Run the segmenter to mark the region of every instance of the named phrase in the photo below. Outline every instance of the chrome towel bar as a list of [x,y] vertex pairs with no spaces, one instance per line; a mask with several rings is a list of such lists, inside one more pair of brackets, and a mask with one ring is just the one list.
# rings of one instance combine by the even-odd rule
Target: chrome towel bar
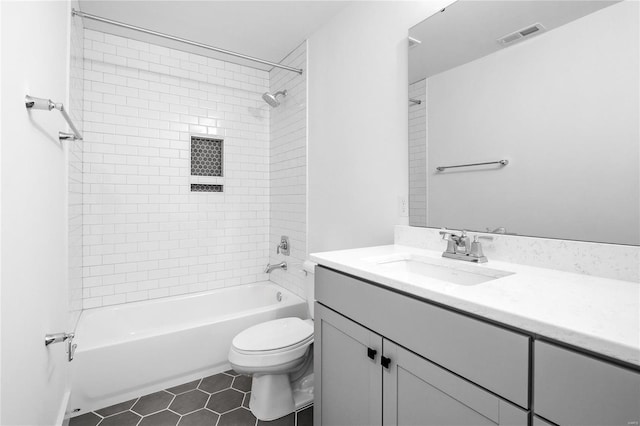
[[55,103],[48,99],[38,98],[27,95],[25,97],[25,105],[27,109],[33,109],[50,110],[55,109],[59,110],[73,132],[74,133],[59,132],[59,140],[81,140],[83,139],[81,134],[73,123],[62,103]]
[[485,165],[498,164],[502,166],[505,166],[509,164],[509,160],[501,160],[497,161],[489,162],[475,163],[458,165],[448,166],[440,166],[436,167],[436,170],[440,172],[450,168],[454,168],[467,167]]

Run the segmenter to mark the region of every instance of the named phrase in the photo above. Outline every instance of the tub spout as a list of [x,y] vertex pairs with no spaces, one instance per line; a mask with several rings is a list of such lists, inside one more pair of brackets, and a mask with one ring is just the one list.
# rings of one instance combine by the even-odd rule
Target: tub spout
[[282,269],[286,271],[287,269],[287,264],[285,261],[281,262],[282,263],[271,265],[273,264],[267,264],[267,265],[264,271],[265,273],[269,273],[276,269]]

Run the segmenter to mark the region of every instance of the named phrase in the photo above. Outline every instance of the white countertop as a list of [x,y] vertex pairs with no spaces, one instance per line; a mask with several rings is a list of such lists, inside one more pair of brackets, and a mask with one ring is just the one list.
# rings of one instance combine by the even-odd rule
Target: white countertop
[[369,280],[394,289],[449,306],[534,333],[640,366],[640,283],[596,277],[491,260],[487,263],[471,266],[512,272],[512,275],[473,285],[459,285],[410,273],[397,273],[375,263],[372,258],[397,254],[409,254],[428,257],[441,264],[448,264],[457,268],[469,262],[442,258],[440,252],[399,245],[390,245],[310,254],[311,260],[329,268]]

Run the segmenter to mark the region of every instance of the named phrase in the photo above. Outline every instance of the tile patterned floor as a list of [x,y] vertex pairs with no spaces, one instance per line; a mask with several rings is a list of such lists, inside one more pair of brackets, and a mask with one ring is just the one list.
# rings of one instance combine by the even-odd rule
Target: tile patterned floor
[[72,418],[69,426],[268,426],[313,426],[313,410],[312,405],[289,415],[270,422],[258,421],[248,409],[248,405],[251,393],[251,378],[230,370],[225,372],[170,388]]

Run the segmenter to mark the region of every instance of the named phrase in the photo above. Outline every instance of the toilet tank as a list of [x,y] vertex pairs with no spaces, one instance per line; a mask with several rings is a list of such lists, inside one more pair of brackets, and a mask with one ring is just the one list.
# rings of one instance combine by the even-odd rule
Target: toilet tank
[[305,298],[306,298],[309,310],[310,318],[314,320],[314,303],[315,299],[314,294],[314,275],[316,263],[315,263],[308,260],[303,262],[303,269],[305,272],[304,284],[305,290]]

